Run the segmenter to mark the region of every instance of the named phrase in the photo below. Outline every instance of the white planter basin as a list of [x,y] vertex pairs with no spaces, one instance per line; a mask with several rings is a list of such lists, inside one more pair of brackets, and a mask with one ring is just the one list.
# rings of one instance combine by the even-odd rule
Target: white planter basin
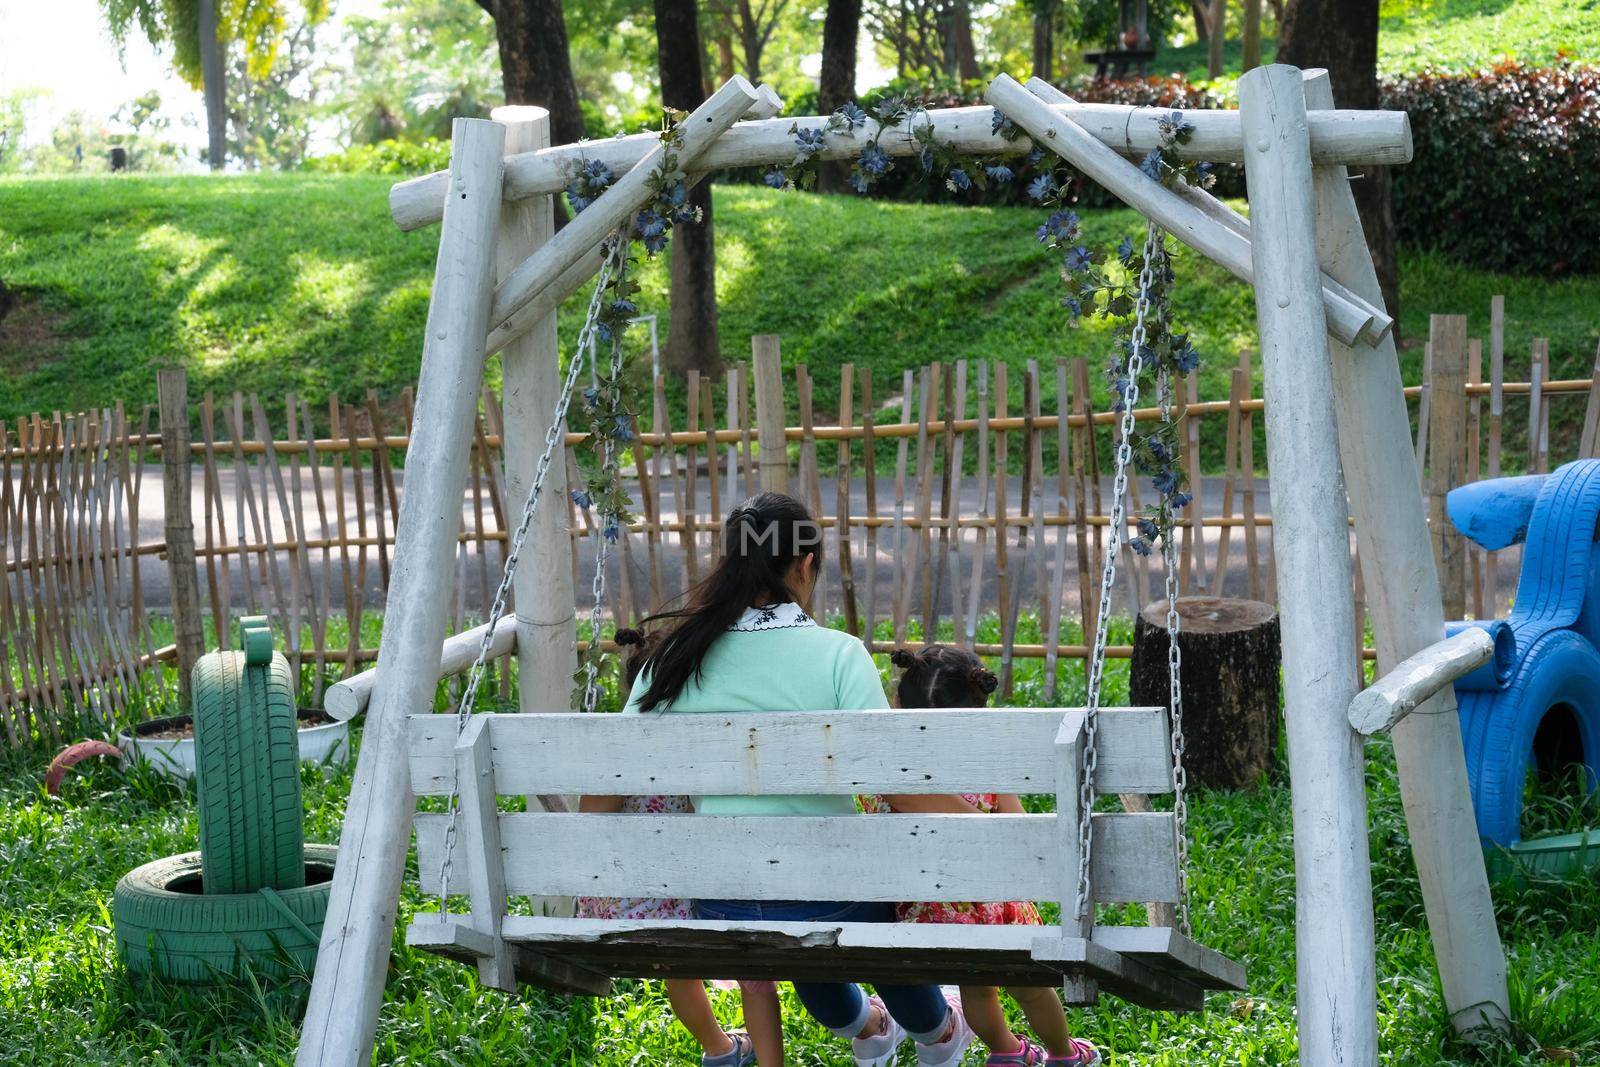
[[[185,780],[192,778],[195,772],[195,743],[193,737],[152,737],[192,724],[191,716],[183,715],[151,720],[136,726],[132,732],[119,732],[117,742],[125,760],[148,762],[157,770],[172,777]],[[328,765],[344,762],[350,757],[349,723],[345,721],[316,721],[327,717],[324,713],[311,709],[300,709],[298,713],[302,725],[298,732],[298,745],[301,762]]]

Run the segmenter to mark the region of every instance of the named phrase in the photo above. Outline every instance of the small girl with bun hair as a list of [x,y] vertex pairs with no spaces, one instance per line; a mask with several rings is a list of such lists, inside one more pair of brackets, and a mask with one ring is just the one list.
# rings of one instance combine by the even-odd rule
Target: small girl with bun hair
[[[1070,1036],[1061,1002],[1052,987],[1007,987],[1007,993],[1017,1002],[1043,1046],[1011,1032],[995,986],[961,986],[961,1000],[969,1025],[991,1051],[984,1067],[1087,1067],[1100,1062],[1099,1053],[1090,1042]],[[901,670],[894,704],[903,709],[984,707],[999,681],[973,652],[936,643],[916,652],[903,648],[895,650],[890,661]],[[985,925],[1041,925],[1041,917],[1032,902],[943,903],[902,903],[897,910],[901,922]],[[1023,814],[1020,798],[1012,794],[962,794],[965,801],[984,813]],[[861,798],[868,811],[888,811],[878,797]]]
[[[716,1017],[702,980],[687,978],[665,980],[666,993],[675,1015],[702,1047],[702,1067],[784,1067],[781,1006],[774,981],[742,981],[738,983],[747,1031],[725,1031]],[[576,916],[591,919],[655,919],[686,920],[694,917],[692,902],[681,899],[579,897],[576,902]],[[660,643],[660,633],[627,628],[617,630],[614,639],[624,657],[624,691],[631,688],[644,663]],[[623,798],[617,810],[625,813],[690,814],[695,810],[688,796],[632,796]],[[587,796],[580,803],[580,810],[599,810]]]

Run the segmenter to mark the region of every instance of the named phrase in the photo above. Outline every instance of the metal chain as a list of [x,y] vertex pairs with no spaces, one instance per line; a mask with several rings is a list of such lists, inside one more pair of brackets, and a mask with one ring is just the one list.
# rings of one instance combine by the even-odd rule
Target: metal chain
[[1097,764],[1097,729],[1106,654],[1109,615],[1125,521],[1125,504],[1138,390],[1138,377],[1142,369],[1155,256],[1165,234],[1154,222],[1149,222],[1143,249],[1143,264],[1139,278],[1134,323],[1125,373],[1127,383],[1121,394],[1122,414],[1119,439],[1115,455],[1115,472],[1105,560],[1102,570],[1096,628],[1089,662],[1083,770],[1080,783],[1078,832],[1081,858],[1074,907],[1075,917],[1082,922],[1087,916],[1092,898],[1090,878],[1093,844],[1092,811],[1095,798],[1094,777]]
[[[463,733],[473,711],[486,669],[496,627],[505,614],[508,597],[524,544],[537,511],[543,487],[555,454],[564,440],[567,412],[584,363],[593,358],[602,297],[627,253],[627,242],[613,237],[601,265],[582,329],[546,434],[544,447],[517,526],[510,539],[501,579],[494,596],[476,657],[470,669],[457,710],[457,738]],[[456,838],[456,813],[459,802],[458,782],[453,777],[446,803],[446,833],[440,871],[440,912],[447,912],[452,861]]]
[[[1190,935],[1186,775],[1183,758],[1185,749],[1181,680],[1180,618],[1177,607],[1179,590],[1175,542],[1169,531],[1163,540],[1163,558],[1167,604],[1169,699],[1171,714],[1171,751],[1179,898],[1176,915],[1179,931],[1186,936]],[[1159,376],[1158,386],[1163,422],[1172,423],[1172,384],[1164,369]]]
[[[611,542],[602,526],[597,549],[596,569],[592,584],[593,601],[590,613],[590,640],[597,643],[600,639],[600,624],[606,587],[606,575]],[[583,704],[584,712],[594,712],[598,701],[600,673],[593,657],[586,659]],[[620,336],[612,336],[608,379],[614,386],[621,378],[624,360]],[[609,433],[602,437],[602,470],[613,478],[617,478],[617,465],[615,440]],[[625,258],[619,265],[619,276],[625,277],[626,263]]]

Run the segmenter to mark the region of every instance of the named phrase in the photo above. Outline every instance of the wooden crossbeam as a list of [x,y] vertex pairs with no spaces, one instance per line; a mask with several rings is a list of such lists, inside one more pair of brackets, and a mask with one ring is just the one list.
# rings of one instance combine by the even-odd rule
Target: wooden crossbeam
[[[1352,165],[1390,165],[1410,162],[1412,150],[1409,120],[1405,112],[1341,110],[1316,113],[1308,120],[1314,161]],[[583,160],[599,159],[618,172],[631,168],[658,142],[654,133],[566,145],[506,157],[504,194],[508,201],[561,192]],[[791,127],[825,128],[827,115],[740,122],[729,129],[690,171],[691,175],[738,167],[784,165],[792,160],[796,151]],[[1080,126],[1106,146],[1123,153],[1141,155],[1162,143],[1158,122],[1170,109],[1076,103],[1055,108],[1056,114]],[[914,124],[930,126],[935,140],[953,145],[960,154],[1021,155],[1034,147],[1027,139],[1007,140],[993,130],[993,107],[930,108]],[[1172,150],[1182,158],[1239,163],[1243,158],[1243,143],[1237,111],[1187,110],[1184,118],[1197,127],[1188,142]],[[409,231],[438,222],[448,187],[448,175],[439,172],[395,184],[390,193],[391,216],[401,230]],[[852,159],[877,132],[877,124],[870,122],[851,137],[829,134],[818,159]],[[891,156],[918,155],[924,146],[901,127],[884,133],[879,144]]]

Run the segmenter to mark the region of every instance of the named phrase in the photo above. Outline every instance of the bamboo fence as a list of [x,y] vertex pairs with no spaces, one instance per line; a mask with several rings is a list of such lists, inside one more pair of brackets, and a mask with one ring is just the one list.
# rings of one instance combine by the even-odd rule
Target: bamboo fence
[[[1106,545],[1116,413],[1090,410],[1090,368],[1082,359],[1043,364],[932,363],[888,379],[847,364],[839,368],[838,410],[817,410],[814,380],[804,365],[783,373],[776,358],[730,368],[720,382],[690,372],[678,423],[658,378],[625,468],[637,515],[612,553],[604,614],[631,621],[678,596],[703,575],[718,553],[723,513],[776,478],[810,507],[828,533],[816,609],[883,650],[936,632],[994,658],[1008,686],[1018,659],[1044,659],[1046,695],[1052,695],[1059,661],[1085,657]],[[193,551],[194,632],[225,648],[241,615],[268,613],[315,706],[326,684],[372,661],[392,555],[411,416],[411,395],[314,408],[293,395],[274,402],[238,393],[181,406],[163,427],[154,407],[0,421],[0,519],[7,571],[0,589],[0,725],[13,746],[38,733],[55,738],[63,711],[77,706],[123,721],[166,710],[179,653],[174,636],[173,563]],[[1548,345],[1534,341],[1529,381],[1505,382],[1498,297],[1486,368],[1481,345],[1436,323],[1424,385],[1406,391],[1416,407],[1423,496],[1437,517],[1450,485],[1515,469],[1550,470],[1550,405],[1585,399],[1583,431],[1555,461],[1600,454],[1600,359],[1590,380],[1547,381]],[[1231,372],[1227,399],[1199,402],[1191,388],[1179,412],[1194,496],[1179,530],[1181,591],[1274,600],[1271,523],[1257,469],[1262,401],[1251,396],[1250,353]],[[458,536],[451,629],[480,622],[496,584],[520,503],[506,498],[500,451],[504,431],[497,397],[484,393]],[[1466,546],[1447,523],[1434,522],[1449,613],[1488,617],[1499,613],[1515,581],[1511,563]],[[1114,609],[1128,615],[1161,591],[1158,562],[1123,549]],[[568,499],[544,504],[567,508],[576,588],[588,596],[597,534],[595,519]],[[1528,456],[1505,455],[1506,398],[1526,401]],[[782,435],[785,463],[762,462],[761,439]],[[566,464],[573,481],[583,434],[567,434]],[[1462,442],[1446,462],[1429,450],[1439,440]],[[1201,478],[1201,451],[1221,457],[1221,468]],[[1132,514],[1150,487],[1130,482]],[[162,494],[187,476],[190,491]],[[1364,618],[1360,578],[1351,594]],[[1039,636],[1021,640],[1030,615]]]

